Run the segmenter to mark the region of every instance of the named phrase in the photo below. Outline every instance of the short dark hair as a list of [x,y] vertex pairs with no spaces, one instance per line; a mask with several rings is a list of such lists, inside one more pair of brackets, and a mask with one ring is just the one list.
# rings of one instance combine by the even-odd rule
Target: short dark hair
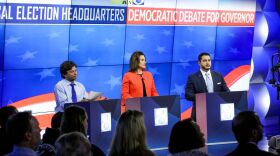
[[203,53],[200,53],[198,57],[198,61],[200,62],[202,58],[202,56],[207,56],[211,57],[209,53],[205,52],[201,52]]
[[54,114],[51,120],[51,126],[52,128],[56,128],[56,129],[60,128],[62,118],[63,112],[58,112]]
[[88,139],[82,133],[78,132],[69,132],[71,133],[67,133],[60,136],[55,143],[55,146],[57,151],[56,155],[66,156],[70,155],[85,156],[91,156],[92,154],[91,149],[91,145]]
[[8,135],[8,136],[14,144],[17,144],[24,140],[25,133],[31,130],[32,127],[31,123],[31,119],[34,118],[31,113],[32,112],[20,112],[11,116],[8,120],[6,127],[6,131]]
[[11,115],[16,114],[18,112],[17,108],[11,105],[7,106],[5,106],[1,108],[0,109],[0,123],[1,127],[5,129],[6,123],[8,119]]
[[260,128],[262,125],[259,118],[255,112],[251,111],[242,111],[244,112],[240,112],[237,116],[235,116],[232,122],[232,130],[235,136],[236,140],[240,143],[245,143],[249,142],[252,137],[252,131]]
[[173,127],[170,136],[168,148],[169,152],[173,154],[174,153],[178,153],[198,148],[206,146],[205,145],[205,141],[203,135],[203,134],[200,130],[199,126],[191,119],[190,118],[177,122]]
[[64,112],[62,117],[61,126],[61,132],[62,134],[76,131],[79,132],[83,133],[86,137],[87,134],[86,129],[87,131],[87,127],[83,126],[85,125],[83,124],[86,119],[87,114],[84,108],[79,106],[73,105],[68,107],[64,110]]
[[139,59],[141,55],[145,56],[143,52],[141,51],[135,51],[131,56],[130,58],[129,69],[130,72],[134,72],[138,69],[140,61],[140,59]]
[[71,70],[73,66],[74,67],[78,67],[77,66],[73,61],[64,61],[60,66],[60,73],[62,78],[65,78],[64,75],[67,74],[67,71]]

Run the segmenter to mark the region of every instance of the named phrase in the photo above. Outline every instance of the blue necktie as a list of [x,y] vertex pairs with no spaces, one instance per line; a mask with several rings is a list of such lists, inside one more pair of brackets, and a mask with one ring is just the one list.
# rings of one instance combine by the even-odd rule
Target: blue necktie
[[73,83],[69,84],[71,85],[72,91],[72,100],[73,104],[75,102],[77,102],[77,98],[75,88],[74,89],[75,84]]

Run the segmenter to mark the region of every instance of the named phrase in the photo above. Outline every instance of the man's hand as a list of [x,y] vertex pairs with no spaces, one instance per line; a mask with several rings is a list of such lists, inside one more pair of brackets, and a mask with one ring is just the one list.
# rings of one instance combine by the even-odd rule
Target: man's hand
[[101,95],[97,97],[94,101],[107,100],[109,98],[104,97],[106,96]]

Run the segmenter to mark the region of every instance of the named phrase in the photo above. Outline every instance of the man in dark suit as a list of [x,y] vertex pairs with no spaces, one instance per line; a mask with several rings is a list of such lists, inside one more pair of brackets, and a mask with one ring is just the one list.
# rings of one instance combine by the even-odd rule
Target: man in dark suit
[[263,137],[263,127],[261,123],[259,118],[255,112],[251,111],[243,111],[245,112],[241,112],[235,117],[234,118],[232,122],[232,130],[235,136],[235,137],[239,144],[236,149],[226,155],[229,156],[246,156],[250,155],[255,156],[272,156],[274,155],[268,152],[264,151],[263,151],[258,148],[257,144]]
[[192,113],[191,115],[192,119],[196,121],[196,111],[195,94],[200,93],[222,92],[226,92],[230,91],[226,84],[224,79],[222,75],[220,73],[213,71],[210,70],[211,66],[211,60],[210,55],[211,54],[203,52],[205,53],[200,53],[198,57],[198,63],[200,67],[200,71],[197,72],[193,74],[188,77],[187,84],[185,88],[185,96],[187,100],[193,101]]

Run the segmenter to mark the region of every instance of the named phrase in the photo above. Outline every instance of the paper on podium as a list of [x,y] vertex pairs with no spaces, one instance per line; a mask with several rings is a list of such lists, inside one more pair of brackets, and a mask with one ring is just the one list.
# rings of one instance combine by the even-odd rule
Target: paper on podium
[[94,100],[98,97],[102,95],[102,92],[99,92],[91,91],[89,92],[88,93],[88,98],[87,96],[88,100]]

